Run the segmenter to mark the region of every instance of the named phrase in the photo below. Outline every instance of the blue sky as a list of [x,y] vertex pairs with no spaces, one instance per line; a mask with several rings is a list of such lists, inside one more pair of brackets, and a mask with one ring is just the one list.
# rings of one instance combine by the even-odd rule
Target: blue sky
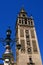
[[[34,23],[35,23],[36,33],[37,33],[38,41],[39,42],[40,52],[41,53],[42,62],[43,62],[43,0],[2,0],[0,1],[0,38],[5,38],[6,37],[6,30],[8,28],[9,25],[11,27],[11,30],[12,30],[12,38],[14,38],[14,33],[15,33],[15,23],[16,23],[16,18],[17,18],[17,15],[22,7],[24,7],[25,10],[25,9],[28,15],[28,16],[31,16],[32,14],[33,18],[34,18]],[[5,51],[5,49],[0,41],[0,57],[2,57],[3,52]],[[13,53],[15,57],[16,54],[15,54],[15,50],[13,50],[13,49],[15,49],[15,46],[13,46],[12,50],[13,50]],[[14,45],[16,45],[14,44]]]

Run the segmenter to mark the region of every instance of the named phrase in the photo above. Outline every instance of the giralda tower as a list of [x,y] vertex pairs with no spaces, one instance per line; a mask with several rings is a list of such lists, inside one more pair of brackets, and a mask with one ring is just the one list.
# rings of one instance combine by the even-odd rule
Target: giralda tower
[[27,14],[23,8],[22,8],[18,15],[16,23],[16,33],[17,43],[16,43],[18,47],[16,50],[16,55],[17,55],[16,59],[17,61],[17,65],[42,65],[42,61],[41,60],[39,47],[37,37],[35,28],[34,23],[33,17],[32,16],[28,17]]

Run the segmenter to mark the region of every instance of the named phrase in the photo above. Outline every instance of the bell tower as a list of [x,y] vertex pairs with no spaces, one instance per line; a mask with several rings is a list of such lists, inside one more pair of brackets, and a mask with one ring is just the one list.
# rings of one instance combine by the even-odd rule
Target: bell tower
[[11,33],[10,27],[6,32],[6,36],[7,35],[5,39],[6,43],[5,48],[6,49],[4,54],[3,55],[4,65],[14,65],[14,59],[13,54],[11,50],[10,44],[11,42],[11,37],[10,39]]
[[18,15],[16,23],[16,32],[17,44],[16,42],[17,47],[16,51],[17,59],[16,57],[17,63],[17,65],[42,65],[40,54],[38,43],[36,32],[34,24],[34,21],[32,16],[28,17],[26,11],[22,8]]

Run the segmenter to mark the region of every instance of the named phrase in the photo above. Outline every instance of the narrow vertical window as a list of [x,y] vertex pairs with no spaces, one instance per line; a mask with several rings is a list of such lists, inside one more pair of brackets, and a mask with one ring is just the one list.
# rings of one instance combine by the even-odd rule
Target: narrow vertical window
[[34,53],[37,53],[38,52],[36,42],[35,40],[32,40],[33,50]]
[[31,20],[31,25],[33,25],[33,22]]
[[19,41],[21,42],[21,52],[25,52],[25,41],[23,40]]
[[25,19],[25,24],[27,24],[27,19]]
[[21,20],[19,20],[20,25],[21,24]]
[[31,38],[35,38],[34,30],[29,31],[31,32]]
[[20,29],[20,37],[24,37],[24,29]]
[[26,40],[28,38],[29,40],[29,30],[24,31],[26,32]]
[[30,21],[28,21],[28,25],[30,26]]
[[31,54],[32,52],[31,48],[30,41],[27,41],[27,50],[28,54]]
[[27,45],[30,46],[30,41],[27,41]]
[[33,62],[31,57],[29,57],[29,62],[32,63]]

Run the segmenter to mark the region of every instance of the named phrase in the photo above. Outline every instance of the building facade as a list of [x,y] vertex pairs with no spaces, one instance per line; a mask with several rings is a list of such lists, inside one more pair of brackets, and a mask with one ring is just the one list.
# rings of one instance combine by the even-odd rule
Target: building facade
[[[16,35],[17,41],[16,45],[19,45],[20,48],[18,48],[20,49],[16,48],[16,57],[17,55],[16,60],[17,65],[42,65],[40,54],[40,52],[38,42],[35,28],[34,23],[33,17],[32,16],[28,17],[27,14],[23,8],[22,8],[18,15],[16,23]],[[21,48],[20,46],[21,44]]]

